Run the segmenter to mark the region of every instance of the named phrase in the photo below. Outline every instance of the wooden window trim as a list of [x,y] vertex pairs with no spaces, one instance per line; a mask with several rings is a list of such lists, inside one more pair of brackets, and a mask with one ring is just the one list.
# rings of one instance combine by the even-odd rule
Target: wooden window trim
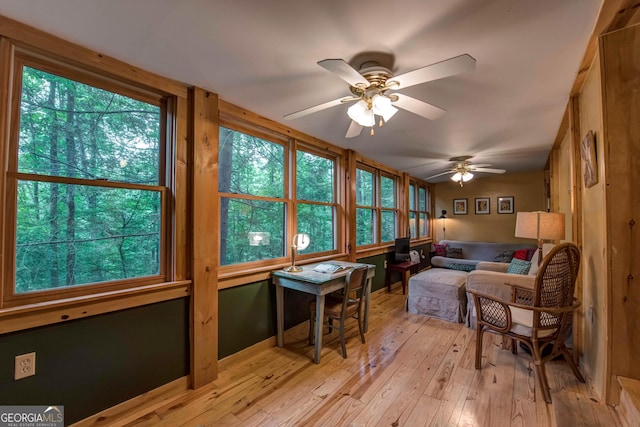
[[[17,46],[2,36],[2,55],[7,61],[2,71],[7,79],[2,81],[3,87],[7,89],[8,96],[2,100],[9,109],[2,114],[3,124],[9,125],[8,139],[3,140],[9,157],[6,163],[8,170],[4,171],[2,181],[5,189],[4,218],[4,235],[2,239],[4,257],[1,276],[4,283],[0,290],[0,309],[9,307],[28,306],[72,298],[89,297],[98,293],[118,292],[123,290],[167,282],[175,267],[168,264],[173,258],[171,252],[173,234],[171,212],[170,188],[166,185],[167,177],[173,170],[173,159],[168,155],[176,145],[174,134],[167,131],[173,125],[170,117],[175,117],[175,111],[168,109],[168,102],[171,97],[117,80],[73,64],[57,57],[47,55],[39,50],[21,45]],[[104,282],[82,284],[74,286],[17,294],[15,290],[15,245],[17,197],[17,184],[20,179],[25,180],[107,188],[117,188],[159,192],[161,197],[160,256],[159,274],[155,275]],[[22,87],[22,72],[24,66],[37,69],[160,107],[160,140],[158,172],[158,185],[143,185],[123,182],[43,175],[17,172],[18,156],[18,141]]]

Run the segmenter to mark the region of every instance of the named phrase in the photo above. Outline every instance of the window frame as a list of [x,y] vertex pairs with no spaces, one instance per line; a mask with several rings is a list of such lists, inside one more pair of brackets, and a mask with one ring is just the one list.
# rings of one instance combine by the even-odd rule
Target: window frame
[[[431,223],[431,186],[427,183],[422,182],[414,179],[409,179],[408,194],[409,203],[407,209],[408,225],[413,217],[416,219],[416,236],[411,236],[411,241],[419,241],[432,238]],[[425,228],[427,233],[426,235],[420,235],[421,225],[420,214],[425,214],[426,220]],[[420,190],[425,190],[425,210],[422,210],[420,206]],[[414,189],[413,194],[414,198],[412,202],[411,198],[412,193],[411,190],[412,186]],[[409,224],[410,235],[412,230],[410,225]]]
[[[2,275],[3,282],[1,306],[7,308],[55,301],[169,282],[174,274],[173,253],[171,182],[167,177],[172,176],[173,162],[168,155],[175,145],[174,129],[175,105],[174,97],[136,84],[123,82],[80,66],[75,65],[17,46],[12,57],[14,66],[3,68],[11,74],[9,114],[9,131],[6,167],[4,171],[5,205]],[[93,283],[86,283],[65,287],[22,293],[17,293],[15,288],[16,266],[16,236],[17,232],[18,184],[19,180],[56,183],[66,185],[92,186],[107,189],[132,189],[160,193],[160,226],[159,269],[158,274]],[[158,185],[148,185],[106,180],[44,175],[18,172],[18,151],[20,127],[23,71],[25,66],[157,106],[160,110],[158,168]]]
[[[298,205],[302,204],[320,206],[330,206],[332,210],[333,224],[333,249],[305,254],[296,254],[297,259],[303,260],[329,256],[338,254],[343,240],[342,225],[344,215],[340,215],[340,204],[341,194],[339,190],[341,181],[339,172],[340,156],[322,151],[313,146],[294,139],[291,144],[291,154],[292,163],[291,167],[292,175],[291,198],[293,202],[292,234],[290,240],[296,232],[304,232],[304,230],[297,230],[298,218]],[[297,185],[298,181],[297,170],[297,151],[302,151],[309,154],[327,159],[333,162],[333,200],[330,202],[323,202],[299,199],[297,193]],[[313,239],[312,234],[309,238]]]
[[[357,250],[364,250],[377,247],[393,245],[396,237],[401,237],[400,222],[401,209],[400,206],[400,196],[401,180],[399,176],[359,161],[356,164],[356,178],[358,169],[373,174],[373,191],[372,206],[357,204],[357,194],[354,195],[356,212],[354,214],[354,227],[357,227],[357,213],[358,209],[365,209],[373,211],[373,219],[374,223],[372,225],[374,236],[372,244],[357,245]],[[386,241],[382,242],[382,212],[395,212],[395,218],[394,231],[395,235],[394,240]],[[394,208],[382,207],[382,177],[392,179],[394,183]],[[357,190],[357,181],[355,187]]]

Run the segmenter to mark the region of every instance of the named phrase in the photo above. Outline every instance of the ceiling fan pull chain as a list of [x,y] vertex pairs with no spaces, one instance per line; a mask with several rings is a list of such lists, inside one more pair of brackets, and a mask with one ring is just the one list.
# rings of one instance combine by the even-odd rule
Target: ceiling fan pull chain
[[374,127],[371,127],[371,130],[370,135],[373,136],[374,136]]

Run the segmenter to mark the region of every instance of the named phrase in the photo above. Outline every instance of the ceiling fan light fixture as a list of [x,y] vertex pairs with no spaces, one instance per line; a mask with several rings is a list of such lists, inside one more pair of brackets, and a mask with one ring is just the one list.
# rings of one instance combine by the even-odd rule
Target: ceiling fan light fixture
[[455,182],[459,182],[462,178],[462,174],[460,172],[456,172],[453,176],[450,177],[451,180]]
[[368,109],[368,104],[363,100],[361,100],[349,107],[347,111],[349,117],[354,121],[362,125],[361,122],[366,110]]
[[373,127],[375,124],[375,118],[373,110],[369,109],[368,109],[363,112],[363,113],[358,124],[365,127]]
[[470,172],[466,171],[461,171],[463,172],[457,171],[450,179],[455,182],[467,182],[471,180],[474,176],[474,174]]
[[467,182],[471,180],[474,176],[475,175],[470,172],[467,172],[462,174],[462,178],[463,182]]

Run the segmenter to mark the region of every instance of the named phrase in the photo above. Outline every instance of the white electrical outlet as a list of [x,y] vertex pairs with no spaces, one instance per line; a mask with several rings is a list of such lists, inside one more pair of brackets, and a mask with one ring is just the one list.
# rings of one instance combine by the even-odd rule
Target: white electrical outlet
[[384,260],[384,267],[386,270],[387,266],[387,260]]
[[31,376],[35,375],[35,370],[36,352],[15,356],[15,368],[14,379],[17,380],[25,378]]

